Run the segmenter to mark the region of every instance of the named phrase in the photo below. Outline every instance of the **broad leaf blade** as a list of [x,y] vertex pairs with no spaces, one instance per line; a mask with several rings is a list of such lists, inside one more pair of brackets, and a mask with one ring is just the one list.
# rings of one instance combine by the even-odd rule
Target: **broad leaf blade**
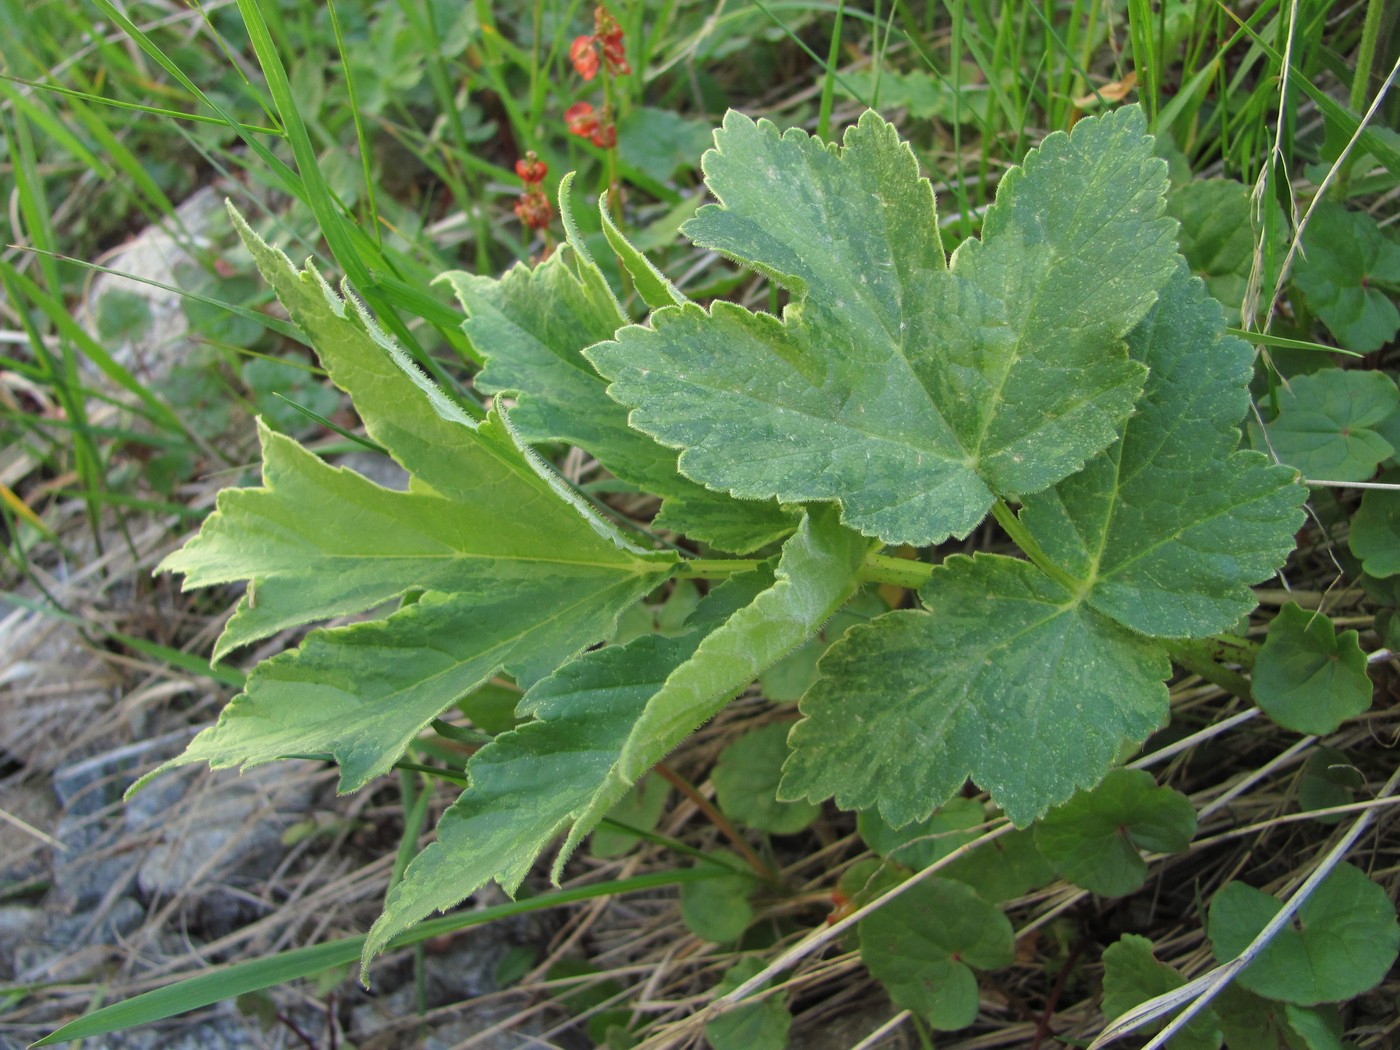
[[1128,360],[1121,339],[1145,312],[1174,265],[1173,223],[1162,216],[1166,177],[1135,109],[1080,122],[1072,136],[1052,135],[1019,173],[1008,175],[987,221],[986,242],[965,244],[947,272],[937,236],[931,194],[907,146],[873,112],[864,115],[838,148],[730,113],[706,161],[707,182],[723,204],[704,207],[685,229],[700,245],[715,248],[792,288],[796,300],[779,320],[718,302],[709,312],[690,305],[656,311],[650,329],[631,327],[588,352],[637,427],[682,451],[680,469],[708,486],[747,498],[840,501],[845,523],[890,542],[928,543],[966,533],[983,518],[997,493],[1033,492],[1063,478],[1111,442],[1141,389],[1144,368]]
[[1157,305],[1129,339],[1132,355],[1151,369],[1145,393],[1121,439],[1077,474],[1047,492],[1028,498],[1020,517],[1050,559],[1088,587],[1087,604],[1138,632],[1153,636],[1198,637],[1226,629],[1255,607],[1251,586],[1282,564],[1291,549],[1306,492],[1291,469],[1272,465],[1259,453],[1236,450],[1239,420],[1245,414],[1252,355],[1246,343],[1225,334],[1219,306],[1207,297],[1201,282],[1180,266]]
[[791,733],[794,753],[786,765],[782,797],[834,798],[842,808],[877,808],[896,827],[924,818],[972,777],[1020,827],[1104,776],[1124,739],[1142,740],[1166,715],[1169,662],[1161,649],[1084,604],[1027,562],[998,556],[952,557],[936,571],[920,593],[929,611],[900,611],[851,629],[821,662],[822,676],[800,704],[805,718]]
[[1387,424],[1400,408],[1400,392],[1391,378],[1381,371],[1325,369],[1314,374],[1295,376],[1279,395],[1279,414],[1266,425],[1268,443],[1281,461],[1299,470],[1306,478],[1336,481],[1364,481],[1372,479],[1379,464],[1395,455],[1396,450],[1385,437]]

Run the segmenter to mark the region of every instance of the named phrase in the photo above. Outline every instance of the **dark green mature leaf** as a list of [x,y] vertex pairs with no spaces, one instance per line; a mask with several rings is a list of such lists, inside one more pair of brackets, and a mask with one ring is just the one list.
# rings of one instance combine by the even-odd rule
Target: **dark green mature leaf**
[[1196,830],[1196,812],[1189,799],[1170,788],[1157,786],[1152,776],[1144,771],[1123,769],[1110,772],[1094,790],[1080,793],[1036,823],[1036,845],[1063,878],[1102,896],[1121,896],[1136,891],[1146,880],[1148,868],[1139,851],[1179,852],[1187,847]]
[[[1193,180],[1173,189],[1168,199],[1167,213],[1181,222],[1179,238],[1181,252],[1194,274],[1203,278],[1210,295],[1223,305],[1230,324],[1238,327],[1255,253],[1255,237],[1249,188],[1237,181],[1224,179]],[[1263,275],[1261,286],[1266,293],[1273,288],[1277,272]]]
[[789,753],[786,741],[789,723],[774,723],[746,733],[728,745],[720,755],[711,775],[720,809],[729,818],[747,827],[782,835],[796,834],[812,823],[820,813],[820,807],[804,802],[782,802],[776,798],[782,766]]
[[1342,1027],[1336,1007],[1329,1004],[1308,1008],[1272,1001],[1232,984],[1219,996],[1217,1012],[1228,1050],[1344,1050],[1340,1038]]
[[[1102,1011],[1107,1019],[1117,1018],[1143,1002],[1181,987],[1185,984],[1185,978],[1173,968],[1157,960],[1153,955],[1153,944],[1148,938],[1127,934],[1103,951],[1104,973]],[[1172,1050],[1214,1050],[1221,1046],[1223,1038],[1219,1019],[1214,1010],[1206,1010],[1171,1040]],[[1164,1026],[1165,1022],[1158,1022],[1140,1031],[1149,1035]]]
[[[1366,574],[1377,579],[1386,579],[1400,574],[1400,489],[1368,489],[1363,494],[1360,506],[1353,517],[1348,542],[1352,553],[1362,561]],[[1400,486],[1400,470],[1385,471],[1377,480],[1383,483]]]
[[[783,1050],[788,1044],[788,1032],[792,1019],[781,995],[771,995],[758,1002],[738,1007],[719,1016],[705,1025],[705,1035],[713,1050]],[[760,959],[744,959],[729,969],[715,991],[716,997],[725,995],[762,971],[764,964]]]
[[920,592],[927,611],[897,612],[851,630],[820,664],[823,675],[801,704],[807,719],[793,730],[784,796],[835,797],[842,807],[879,809],[895,825],[923,818],[972,776],[1020,826],[1103,777],[1123,740],[1141,741],[1166,714],[1167,655],[1149,636],[1197,636],[1222,630],[1254,607],[1251,585],[1282,563],[1290,549],[1305,492],[1293,471],[1270,464],[1260,453],[1234,450],[1246,402],[1250,349],[1223,333],[1220,310],[1183,266],[1129,341],[1133,356],[1150,367],[1147,389],[1122,438],[1071,479],[1027,501],[1020,520],[1066,580],[1059,582],[1029,563],[985,555],[949,558]]
[[772,502],[738,501],[694,483],[677,472],[675,453],[628,426],[627,411],[605,394],[605,384],[580,351],[609,337],[627,321],[595,264],[568,243],[535,268],[518,264],[499,279],[455,271],[443,275],[469,316],[463,328],[487,364],[475,381],[478,390],[516,394],[519,404],[510,417],[527,443],[562,441],[585,449],[617,477],[666,499],[663,524],[724,549],[744,553],[784,537],[798,520]]
[[[1292,924],[1284,926],[1258,957],[1235,978],[1242,987],[1266,997],[1304,1006],[1353,998],[1378,984],[1396,959],[1400,938],[1395,909],[1385,890],[1352,865],[1340,864],[1299,908]],[[1226,886],[1213,899],[1208,920],[1208,934],[1215,956],[1222,964],[1237,957],[1280,910],[1280,900],[1237,881]]]
[[973,777],[1019,826],[1028,824],[1049,806],[1100,780],[1125,738],[1139,740],[1158,727],[1166,711],[1169,660],[1157,646],[1092,609],[1028,562],[992,555],[949,558],[919,593],[930,611],[899,611],[851,629],[821,662],[822,676],[800,704],[805,716],[789,737],[795,752],[785,768],[784,796],[834,797],[842,808],[878,810],[895,827],[923,818]]
[[1265,426],[1269,444],[1281,461],[1298,469],[1307,478],[1341,481],[1363,481],[1371,479],[1378,465],[1396,453],[1380,429],[1400,410],[1400,394],[1394,381],[1380,371],[1328,369],[1290,379],[1289,386],[1279,392],[1279,415]]
[[1120,440],[1081,472],[1047,492],[1027,499],[1021,518],[1050,560],[1089,587],[1086,604],[1140,633],[1161,637],[1202,637],[1227,629],[1256,606],[1251,587],[1283,563],[1291,549],[1306,492],[1291,469],[1270,464],[1261,453],[1237,449],[1239,421],[1247,411],[1252,352],[1246,343],[1223,332],[1219,308],[1182,266],[1162,293],[1158,304],[1129,338],[1130,353],[1151,369],[1147,388]]
[[1013,957],[1013,932],[1007,916],[962,883],[932,877],[890,901],[858,924],[861,956],[873,976],[880,980],[896,1003],[919,1014],[937,1030],[954,1030],[971,1024],[978,1013],[977,982],[970,968],[995,969],[1009,965]]
[[1311,307],[1322,319],[1342,347],[1366,354],[1380,348],[1400,330],[1400,316],[1391,293],[1400,291],[1400,245],[1384,235],[1370,216],[1326,201],[1318,206],[1303,233],[1304,250],[1295,264],[1293,279]]
[[865,810],[858,815],[857,828],[862,840],[877,854],[915,871],[921,870],[977,837],[977,832],[972,830],[985,822],[983,805],[975,800],[955,798],[940,807],[928,818],[897,829],[890,826],[876,810]]
[[869,111],[837,147],[730,112],[704,164],[708,184],[722,204],[704,207],[684,229],[697,243],[741,261],[792,290],[794,299],[781,320],[718,302],[708,312],[692,305],[657,310],[648,329],[630,326],[586,355],[612,382],[608,392],[632,409],[631,423],[681,452],[680,469],[708,486],[747,498],[839,501],[845,522],[872,536],[919,545],[966,533],[984,517],[997,494],[1037,491],[1067,476],[1110,442],[1140,392],[1144,370],[1125,355],[1121,339],[1147,310],[1174,266],[1173,223],[1162,216],[1166,169],[1152,154],[1140,111],[1133,108],[1079,122],[1071,136],[1055,134],[1005,178],[984,223],[984,241],[964,243],[947,270],[936,228],[932,190],[892,127]]
[[997,903],[1017,897],[1054,880],[1054,871],[1035,845],[1033,832],[1028,828],[1005,834],[981,846],[942,869],[942,876],[964,882],[973,887],[984,899]]
[[1252,688],[1256,701],[1275,722],[1297,732],[1324,735],[1334,732],[1343,721],[1365,711],[1371,706],[1373,686],[1367,672],[1367,662],[1354,630],[1338,635],[1328,617],[1319,612],[1304,610],[1292,602],[1281,608],[1256,659],[1251,678]]
[[735,865],[738,870],[701,882],[682,890],[681,901],[681,914],[686,927],[701,939],[717,943],[731,943],[738,940],[752,920],[753,911],[748,899],[759,889],[759,882],[752,872],[743,870],[743,861],[728,850],[714,850],[707,855],[713,859]]

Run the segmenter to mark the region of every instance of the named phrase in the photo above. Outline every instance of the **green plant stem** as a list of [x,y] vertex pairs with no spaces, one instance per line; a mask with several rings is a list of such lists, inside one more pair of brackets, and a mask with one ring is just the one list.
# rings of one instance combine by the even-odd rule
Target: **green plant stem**
[[654,768],[655,772],[673,786],[694,804],[735,847],[760,878],[769,883],[777,884],[780,880],[776,872],[762,860],[727,818],[686,779],[659,762]]
[[992,509],[993,516],[1007,534],[1029,559],[1034,564],[1054,580],[1072,593],[1077,594],[1084,589],[1084,583],[1073,578],[1056,565],[1046,556],[1032,536],[1002,499],[998,499]]
[[860,575],[862,582],[872,582],[882,584],[889,584],[916,590],[927,581],[934,567],[926,563],[877,553],[868,555]]
[[764,564],[764,559],[712,559],[696,558],[683,561],[679,566],[676,574],[678,578],[693,579],[725,579],[733,575],[755,570]]
[[1379,42],[1379,33],[1385,6],[1385,0],[1369,0],[1357,54],[1356,66],[1349,98],[1350,109],[1360,114],[1366,106],[1368,95],[1368,85],[1375,56]]
[[1212,640],[1177,640],[1165,644],[1169,654],[1176,664],[1225,690],[1245,702],[1254,703],[1250,684],[1243,674],[1218,662],[1211,645]]

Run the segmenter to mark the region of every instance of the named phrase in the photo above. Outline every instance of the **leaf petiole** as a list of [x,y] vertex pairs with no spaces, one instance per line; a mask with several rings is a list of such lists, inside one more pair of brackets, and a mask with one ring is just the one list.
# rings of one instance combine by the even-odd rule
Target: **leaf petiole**
[[992,507],[993,516],[1007,534],[1033,564],[1070,592],[1077,595],[1086,588],[1084,582],[1075,579],[1050,560],[1004,500],[999,498]]

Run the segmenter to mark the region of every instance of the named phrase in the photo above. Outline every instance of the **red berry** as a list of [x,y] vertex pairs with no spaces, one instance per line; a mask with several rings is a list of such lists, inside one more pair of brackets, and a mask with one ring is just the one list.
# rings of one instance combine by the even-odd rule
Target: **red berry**
[[610,123],[598,126],[591,136],[592,143],[599,148],[612,148],[617,144],[616,126]]
[[536,188],[523,193],[518,199],[514,207],[515,215],[530,229],[542,229],[548,226],[552,218],[552,207],[544,192]]

